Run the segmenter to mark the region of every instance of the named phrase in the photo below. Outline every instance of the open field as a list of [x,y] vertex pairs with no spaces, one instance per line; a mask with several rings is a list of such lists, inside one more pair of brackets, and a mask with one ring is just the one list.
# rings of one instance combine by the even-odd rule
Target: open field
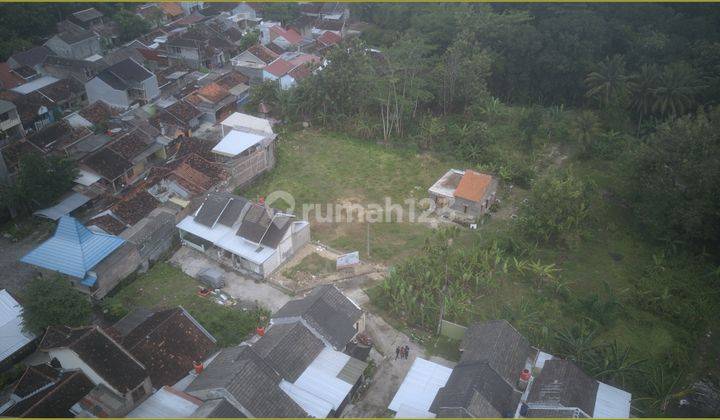
[[[465,168],[468,164],[430,154],[418,154],[411,150],[390,148],[332,133],[321,133],[310,129],[281,135],[278,144],[278,160],[277,167],[249,189],[236,191],[253,200],[279,190],[289,192],[295,199],[295,213],[300,215],[303,204],[322,204],[321,216],[327,215],[326,204],[351,203],[365,205],[369,203],[384,204],[387,197],[395,204],[403,205],[406,199],[420,200],[427,197],[427,189],[450,168]],[[416,223],[373,223],[370,228],[370,260],[387,263],[392,263],[415,253],[422,245],[432,230],[424,225]],[[320,223],[310,213],[312,237],[340,250],[361,252],[361,258],[366,258],[366,225],[357,221],[349,223]]]

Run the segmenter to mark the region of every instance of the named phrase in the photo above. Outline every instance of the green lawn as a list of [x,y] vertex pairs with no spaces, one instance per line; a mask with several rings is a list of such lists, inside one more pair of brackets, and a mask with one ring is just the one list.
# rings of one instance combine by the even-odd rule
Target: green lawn
[[155,309],[182,306],[218,340],[218,345],[224,347],[238,344],[251,332],[267,318],[267,313],[263,311],[246,311],[233,307],[220,306],[208,298],[201,297],[197,294],[199,283],[176,267],[164,262],[155,265],[146,273],[137,277],[128,284],[122,286],[118,292],[111,297],[106,298],[103,306],[111,309],[115,316],[120,316],[125,312],[134,308],[143,307]]
[[[469,164],[435,155],[379,145],[370,142],[358,140],[339,134],[305,130],[281,135],[278,142],[278,160],[276,168],[248,189],[235,191],[252,199],[267,195],[274,191],[282,190],[291,193],[296,201],[295,214],[302,215],[303,204],[322,204],[321,217],[327,214],[327,203],[334,204],[348,202],[364,205],[371,203],[384,204],[387,196],[394,203],[403,205],[406,199],[420,200],[427,197],[427,189],[450,168],[465,168]],[[417,252],[432,231],[426,226],[414,223],[373,223],[370,228],[370,258],[379,262],[392,263]],[[311,233],[313,237],[333,247],[346,251],[361,251],[361,257],[366,258],[367,227],[362,223],[319,223],[314,217],[314,213],[310,213]]]

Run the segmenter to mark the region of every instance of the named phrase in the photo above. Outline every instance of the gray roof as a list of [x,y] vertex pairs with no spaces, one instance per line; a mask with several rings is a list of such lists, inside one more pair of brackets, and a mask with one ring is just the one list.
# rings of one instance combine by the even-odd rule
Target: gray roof
[[278,373],[274,370],[249,346],[242,345],[237,347],[224,349],[187,388],[186,392],[192,395],[201,395],[210,390],[225,389],[246,410],[254,417],[307,417],[307,413],[284,392],[280,389],[279,384],[282,379]]
[[44,46],[38,46],[30,49],[13,54],[10,58],[16,62],[21,65],[30,67],[34,67],[43,63],[47,57],[51,54],[51,50]]
[[553,359],[546,361],[540,374],[533,382],[528,398],[528,403],[542,404],[550,406],[577,407],[592,417],[594,410],[597,392],[599,386],[598,382],[586,374],[570,360]]
[[245,418],[245,415],[226,400],[224,399],[215,399],[206,401],[198,407],[191,417],[194,418]]
[[11,102],[3,100],[0,99],[0,113],[4,113],[17,108],[16,107],[12,102]]
[[230,227],[234,225],[240,217],[243,210],[248,202],[248,200],[242,197],[234,197],[228,204],[223,212],[218,219],[217,222],[223,225]]
[[86,9],[75,12],[71,15],[77,19],[82,22],[87,22],[101,17],[104,15],[96,9],[91,7],[91,8]]
[[223,215],[223,211],[233,197],[229,194],[219,193],[209,193],[195,216],[194,221],[208,227],[212,227],[219,218]]
[[146,308],[141,307],[132,311],[113,325],[113,329],[117,331],[122,336],[126,336],[137,327],[144,322],[154,314],[154,312]]
[[90,31],[82,29],[75,29],[68,31],[64,31],[57,34],[58,38],[70,45],[83,41],[87,39],[97,37],[97,35]]
[[150,78],[154,75],[130,57],[126,59],[118,62],[100,72],[97,77],[115,89],[120,90],[125,90],[135,86],[145,80]]
[[536,351],[531,348],[527,339],[520,334],[507,320],[494,320],[488,322],[472,324],[467,330],[460,346],[462,353],[461,362],[472,361],[485,361],[503,378],[511,384],[516,382],[522,369],[526,367],[527,361],[534,358]]
[[314,360],[324,347],[323,342],[318,338],[300,322],[275,325],[269,329],[265,335],[253,345],[253,349],[284,378],[293,383]]
[[502,379],[486,362],[461,362],[453,370],[445,386],[439,390],[430,408],[431,412],[435,413],[439,417],[479,417],[483,418],[504,417],[513,417],[522,393]]
[[362,310],[357,306],[333,285],[323,285],[317,287],[305,298],[288,302],[277,312],[273,315],[273,319],[300,317],[336,349],[343,350],[347,344],[356,333],[355,324],[362,314]]

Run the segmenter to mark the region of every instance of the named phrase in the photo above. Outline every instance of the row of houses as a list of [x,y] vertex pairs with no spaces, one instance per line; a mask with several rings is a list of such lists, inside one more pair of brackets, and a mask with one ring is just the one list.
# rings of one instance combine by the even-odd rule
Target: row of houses
[[[16,417],[118,417],[139,418],[218,417],[338,417],[364,380],[367,352],[354,352],[356,336],[365,329],[364,311],[333,286],[328,285],[315,288],[306,297],[289,302],[270,318],[269,325],[237,346],[218,349],[216,339],[182,307],[154,311],[138,308],[110,327],[89,326],[72,328],[61,326],[49,327],[41,337],[29,337],[16,326],[21,324],[21,310],[14,299],[10,327],[2,326],[6,334],[1,344],[5,355],[23,356],[29,365],[23,374],[0,399],[0,415]],[[0,293],[0,303],[6,303],[4,291]]]
[[630,418],[631,394],[592,378],[571,361],[557,358],[530,345],[527,339],[504,319],[470,325],[466,330],[460,346],[461,356],[459,363],[451,368],[417,357],[388,407],[399,418],[453,418],[462,417],[485,418]]

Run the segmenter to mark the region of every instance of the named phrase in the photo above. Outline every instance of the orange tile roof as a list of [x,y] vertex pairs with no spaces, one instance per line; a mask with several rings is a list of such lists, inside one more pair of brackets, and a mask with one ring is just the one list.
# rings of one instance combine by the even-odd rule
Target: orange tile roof
[[184,14],[183,10],[179,3],[173,2],[159,2],[158,5],[162,9],[164,13],[172,17],[180,16]]
[[454,192],[454,196],[468,200],[478,202],[483,198],[492,180],[490,175],[480,173],[470,170],[466,170]]
[[228,91],[216,83],[214,82],[203,87],[197,91],[198,95],[213,103],[216,103],[227,97],[229,95]]
[[214,181],[185,162],[183,162],[173,171],[176,175],[184,179],[202,190],[206,190],[212,187]]

